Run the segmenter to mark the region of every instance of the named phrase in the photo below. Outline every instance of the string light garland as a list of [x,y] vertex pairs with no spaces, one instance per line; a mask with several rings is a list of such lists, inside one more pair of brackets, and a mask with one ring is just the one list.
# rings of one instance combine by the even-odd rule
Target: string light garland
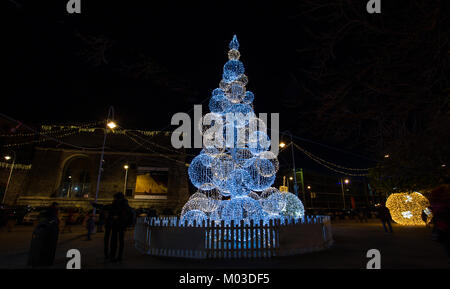
[[[42,134],[49,135],[54,134],[58,134],[64,132],[66,132],[72,130],[84,130],[87,128],[92,127],[101,123],[100,121],[95,121],[97,122],[92,122],[80,125],[59,126],[55,125],[41,125],[41,131],[46,131],[45,133],[41,132],[26,133],[22,133],[14,134],[16,133],[8,134],[1,134],[0,137],[25,137],[36,136]],[[59,128],[56,131],[55,128]]]
[[[30,163],[29,165],[19,164],[15,163],[14,165],[14,169],[30,170],[32,167],[32,165]],[[0,166],[1,168],[5,168],[10,169],[12,167],[12,163],[0,162]]]
[[153,149],[145,145],[137,140],[133,137],[129,135],[125,134],[126,135],[134,142],[137,144],[150,151],[153,153],[154,153],[161,157],[177,162],[186,166],[190,165],[186,163],[177,159],[172,158],[165,155],[157,152]]
[[352,176],[366,176],[369,174],[367,173],[355,173],[347,172],[340,170],[334,168],[327,164],[331,164],[336,167],[344,169],[352,170],[353,171],[358,170],[365,171],[370,169],[358,169],[348,168],[334,164],[330,162],[328,162],[317,157],[306,151],[306,150],[294,143],[293,144],[293,145],[303,152],[306,155],[311,159],[321,165],[340,174]]
[[74,135],[80,132],[81,131],[75,130],[77,131],[72,131],[57,135],[53,135],[51,140],[50,138],[45,138],[46,135],[42,134],[39,134],[44,138],[37,140],[32,140],[30,141],[17,143],[9,144],[4,145],[4,147],[14,147],[19,146],[32,144],[45,142],[47,141],[56,140],[52,138],[61,138],[69,136]]
[[[397,193],[391,194],[388,198],[386,202],[386,206],[389,210],[392,218],[395,222],[401,225],[425,225],[430,222],[432,218],[432,214],[430,209],[430,203],[427,198],[417,191],[412,193]],[[426,214],[426,222],[422,218],[422,213]]]

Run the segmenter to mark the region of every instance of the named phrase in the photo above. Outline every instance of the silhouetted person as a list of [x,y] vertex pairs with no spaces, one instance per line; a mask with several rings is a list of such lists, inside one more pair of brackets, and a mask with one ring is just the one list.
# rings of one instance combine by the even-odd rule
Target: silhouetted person
[[[105,222],[104,249],[105,259],[115,262],[121,262],[122,260],[124,245],[124,233],[129,221],[130,208],[127,201],[122,193],[118,193],[114,195],[114,200],[112,204],[108,205],[101,205],[93,203],[92,205],[97,208],[104,210],[107,216]],[[119,245],[117,257],[116,255],[117,249],[117,245]]]
[[59,232],[59,220],[58,216],[59,212],[59,207],[57,202],[53,202],[51,206],[43,213],[42,220],[37,226],[33,232],[32,239],[28,264],[32,266],[49,266],[53,265],[54,260],[55,256]]
[[437,239],[444,247],[446,251],[447,255],[450,261],[450,192],[449,185],[442,185],[431,192],[431,203],[433,215],[434,222],[434,226],[433,231],[437,235]]
[[379,217],[383,225],[385,232],[388,232],[386,225],[389,227],[389,232],[392,233],[393,233],[392,227],[391,224],[391,216],[389,210],[385,205],[385,201],[382,201],[379,208],[378,207],[379,213]]
[[89,213],[86,222],[87,236],[87,240],[91,240],[91,235],[93,234],[95,227],[95,221],[93,213]]
[[363,222],[368,222],[368,211],[366,207],[364,207],[360,209],[360,221]]

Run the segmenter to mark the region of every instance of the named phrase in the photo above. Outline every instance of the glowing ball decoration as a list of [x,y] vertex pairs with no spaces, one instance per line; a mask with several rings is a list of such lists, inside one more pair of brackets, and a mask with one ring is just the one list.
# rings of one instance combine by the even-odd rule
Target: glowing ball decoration
[[235,223],[244,220],[244,224],[249,224],[250,220],[254,220],[254,222],[257,222],[263,218],[262,210],[261,206],[258,201],[246,196],[242,197],[233,198],[226,203],[222,210],[221,215],[222,219],[228,224],[232,219]]
[[278,214],[284,210],[286,206],[286,201],[283,194],[277,189],[273,187],[271,187],[266,189],[262,192],[260,202],[263,209],[266,213],[273,215]]
[[[198,188],[202,187],[204,184],[211,184],[212,182],[212,175],[211,168],[203,164],[208,162],[205,159],[209,156],[203,155],[205,154],[200,154],[193,159],[190,165],[188,170],[188,174],[193,185],[197,187]],[[211,189],[213,188],[211,185]],[[203,189],[205,189],[204,186]]]
[[187,225],[189,226],[193,226],[195,221],[196,226],[197,225],[201,225],[204,220],[206,222],[208,218],[206,214],[203,212],[199,210],[191,210],[182,215],[181,220],[182,225],[183,223],[184,225],[187,220]]
[[254,98],[254,94],[250,91],[246,91],[245,95],[242,101],[245,104],[251,104],[253,102]]
[[248,161],[253,158],[253,155],[250,150],[249,150],[245,148],[237,148],[235,151],[235,161],[238,166],[244,168],[253,163],[251,162]]
[[286,204],[284,208],[281,212],[281,215],[288,217],[295,218],[303,218],[304,216],[304,207],[300,199],[295,195],[289,192],[283,192],[282,194],[284,198]]
[[246,171],[242,169],[236,169],[229,174],[229,177],[227,181],[227,187],[231,194],[231,196],[235,197],[249,195],[250,191],[247,187],[247,185],[250,181],[250,176],[247,171]]
[[266,176],[261,175],[260,171],[254,162],[257,161],[253,158],[248,161],[253,162],[253,163],[244,169],[249,173],[250,177],[250,181],[247,184],[247,186],[250,190],[255,191],[262,191],[267,188],[268,188],[274,183],[276,176],[275,174],[269,177],[264,177]]
[[268,150],[270,146],[270,139],[265,132],[261,131],[256,131],[250,134],[249,143],[249,147],[251,152],[256,155]]
[[[427,198],[421,194],[417,192],[411,193],[397,193],[391,194],[388,198],[386,202],[386,206],[389,210],[392,218],[395,222],[401,225],[424,225],[431,221],[432,216],[430,210],[429,211],[430,204]],[[426,223],[422,219],[422,211],[427,215]]]
[[220,180],[227,180],[234,168],[234,163],[232,157],[229,155],[224,153],[220,155],[216,157],[215,157],[211,164],[211,172],[213,173],[214,177],[219,179]]
[[226,82],[231,82],[238,79],[240,75],[244,73],[245,70],[242,62],[238,60],[233,59],[228,61],[227,61],[223,68],[223,80],[228,81]]

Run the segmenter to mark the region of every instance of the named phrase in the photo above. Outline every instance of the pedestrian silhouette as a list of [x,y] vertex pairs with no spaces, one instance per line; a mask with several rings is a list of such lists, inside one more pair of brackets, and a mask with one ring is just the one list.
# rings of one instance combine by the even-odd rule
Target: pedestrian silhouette
[[[386,232],[394,233],[393,232],[391,224],[391,217],[389,209],[386,207],[385,202],[386,201],[382,201],[378,209],[379,211],[379,217],[382,223],[382,224],[385,231]],[[388,230],[389,227],[389,232]]]
[[101,209],[105,212],[106,216],[105,224],[104,245],[104,255],[105,259],[114,262],[120,262],[122,261],[124,246],[124,236],[126,228],[130,223],[131,208],[129,206],[127,201],[122,193],[116,193],[112,204],[104,205],[93,203],[91,204],[95,207]]
[[58,216],[59,212],[59,208],[58,203],[54,202],[42,215],[42,219],[33,232],[28,261],[28,265],[33,267],[42,266],[52,266],[54,262],[59,232],[59,220]]
[[434,223],[433,233],[436,237],[436,240],[441,243],[446,251],[447,257],[450,262],[450,189],[448,184],[442,185],[435,189],[431,193],[431,206],[433,210],[433,215]]

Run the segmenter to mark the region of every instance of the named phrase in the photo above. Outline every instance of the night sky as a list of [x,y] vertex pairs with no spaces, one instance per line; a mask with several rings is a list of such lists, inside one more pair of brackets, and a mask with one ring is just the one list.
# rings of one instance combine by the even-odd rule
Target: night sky
[[158,6],[151,4],[145,5],[128,2],[97,1],[95,6],[88,1],[82,1],[82,15],[68,15],[65,11],[65,1],[49,1],[45,4],[29,2],[16,9],[12,3],[8,3],[11,16],[7,39],[8,52],[7,67],[9,72],[6,87],[9,114],[24,121],[88,121],[102,118],[110,104],[115,107],[117,117],[124,127],[152,129],[161,129],[169,124],[171,115],[176,112],[187,111],[208,98],[221,79],[222,67],[227,60],[228,44],[234,33],[238,36],[241,46],[240,50],[249,80],[248,88],[256,94],[255,109],[259,112],[281,112],[279,99],[285,93],[284,82],[295,54],[286,19],[281,16],[274,5],[256,7],[239,4],[239,9],[234,9],[231,3],[216,4],[176,2]]
[[[393,61],[388,67],[382,62],[399,51],[405,55],[403,63],[419,62],[413,69],[424,70],[424,65],[436,66],[426,57],[418,57],[394,41],[399,37],[411,38],[408,33],[398,37],[395,30],[407,28],[409,24],[419,22],[426,9],[405,8],[404,2],[383,1],[383,16],[369,15],[365,10],[366,1],[348,1],[348,7],[338,1],[319,7],[324,1],[300,1],[292,6],[278,1],[160,1],[159,5],[150,1],[82,1],[82,13],[70,15],[66,11],[66,1],[34,1],[10,0],[6,2],[6,25],[2,35],[5,52],[2,112],[28,124],[86,122],[105,119],[109,105],[114,105],[117,120],[123,128],[153,130],[171,130],[170,119],[175,112],[190,112],[195,104],[203,104],[203,112],[209,111],[207,105],[213,89],[217,88],[222,76],[222,68],[227,60],[228,44],[235,33],[239,39],[241,56],[249,81],[247,88],[255,93],[254,112],[280,112],[280,131],[290,130],[298,137],[296,142],[326,159],[355,167],[366,167],[374,164],[373,159],[383,154],[383,149],[373,150],[369,137],[379,137],[370,118],[381,114],[394,115],[383,104],[392,106],[386,99],[399,99],[398,94],[377,90],[367,93],[367,87],[377,86],[384,87],[414,83],[421,85],[420,80],[409,77],[409,68],[395,71],[396,67],[403,67]],[[373,76],[388,75],[379,68],[395,70],[394,83],[371,83]],[[329,133],[337,128],[344,129],[345,139]],[[363,120],[358,128],[354,123],[358,112]],[[355,25],[359,20],[366,30],[355,30]],[[325,66],[328,74],[320,78],[322,71]],[[371,84],[362,88],[357,86],[365,82]],[[361,113],[368,108],[375,106],[375,110]],[[370,63],[379,59],[379,67]],[[345,98],[335,101],[345,91]],[[388,38],[383,31],[391,31]],[[332,111],[326,111],[331,102]],[[417,51],[426,51],[418,46]]]

